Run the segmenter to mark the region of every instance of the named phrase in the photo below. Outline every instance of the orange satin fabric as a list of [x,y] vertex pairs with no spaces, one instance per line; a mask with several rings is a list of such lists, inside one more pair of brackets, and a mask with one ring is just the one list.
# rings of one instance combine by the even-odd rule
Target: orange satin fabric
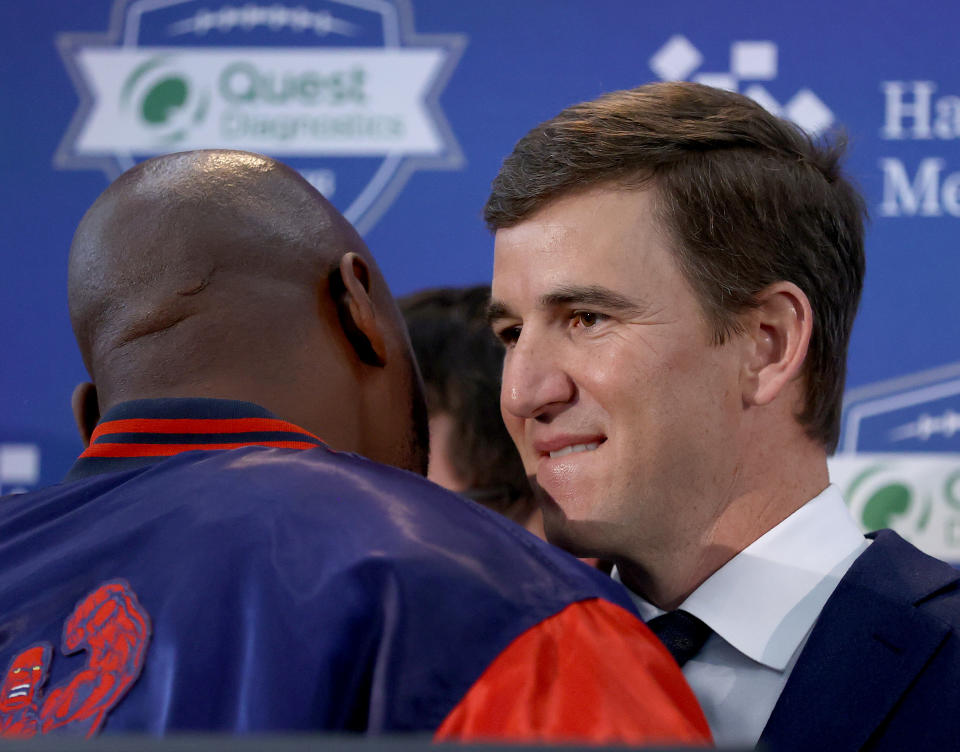
[[710,730],[697,702],[672,657],[645,625],[624,609],[608,601],[593,599],[576,603],[518,636],[489,666],[436,732],[435,741],[493,741],[708,745],[711,741]]

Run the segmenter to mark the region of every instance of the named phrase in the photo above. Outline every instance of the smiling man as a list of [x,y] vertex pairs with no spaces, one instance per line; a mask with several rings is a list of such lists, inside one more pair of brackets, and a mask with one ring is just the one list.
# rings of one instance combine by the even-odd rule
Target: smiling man
[[837,444],[846,352],[864,275],[862,200],[839,169],[842,147],[820,144],[740,95],[687,83],[667,83],[618,92],[569,108],[523,137],[498,174],[484,214],[496,237],[490,320],[506,349],[500,407],[541,502],[548,537],[577,555],[610,557],[641,611],[681,663],[720,744],[763,744],[770,749],[901,749],[912,744],[949,746],[956,732],[944,720],[960,703],[955,677],[960,666],[958,573],[887,532],[865,540],[828,477],[826,458]]

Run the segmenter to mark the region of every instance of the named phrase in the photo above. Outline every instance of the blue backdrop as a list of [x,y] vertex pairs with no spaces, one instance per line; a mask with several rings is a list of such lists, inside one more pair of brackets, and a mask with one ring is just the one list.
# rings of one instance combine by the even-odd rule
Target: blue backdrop
[[[200,146],[232,146],[270,153],[298,167],[359,225],[397,295],[427,286],[488,281],[492,243],[479,217],[490,181],[513,144],[528,129],[573,102],[652,80],[686,78],[738,89],[814,132],[842,125],[850,134],[849,168],[867,197],[872,218],[868,238],[868,278],[850,355],[848,403],[843,444],[847,459],[868,452],[953,452],[960,448],[960,317],[954,314],[960,260],[955,250],[960,214],[960,77],[955,47],[960,5],[922,0],[793,3],[597,0],[6,0],[0,9],[4,231],[0,262],[0,489],[4,492],[57,481],[80,449],[69,413],[69,390],[86,377],[71,335],[65,298],[66,260],[72,232],[85,209],[119,171],[151,154]],[[952,510],[952,470],[934,493],[944,510]],[[908,497],[926,493],[903,480]],[[907,513],[892,501],[889,515]]]

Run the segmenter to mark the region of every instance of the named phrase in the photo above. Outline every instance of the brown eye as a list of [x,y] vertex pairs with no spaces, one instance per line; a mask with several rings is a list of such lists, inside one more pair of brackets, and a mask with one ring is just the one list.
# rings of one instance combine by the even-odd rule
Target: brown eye
[[495,336],[506,346],[516,343],[520,335],[520,326],[512,326],[510,327],[506,327],[498,331],[495,331]]
[[587,311],[578,311],[574,314],[581,326],[588,328],[593,327],[599,320],[598,314]]

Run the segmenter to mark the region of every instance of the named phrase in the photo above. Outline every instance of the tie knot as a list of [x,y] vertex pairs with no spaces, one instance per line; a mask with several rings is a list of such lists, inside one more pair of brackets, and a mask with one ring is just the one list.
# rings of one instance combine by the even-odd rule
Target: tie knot
[[667,648],[681,667],[689,660],[699,652],[712,631],[704,622],[686,611],[680,610],[675,610],[656,617],[648,621],[647,625]]

